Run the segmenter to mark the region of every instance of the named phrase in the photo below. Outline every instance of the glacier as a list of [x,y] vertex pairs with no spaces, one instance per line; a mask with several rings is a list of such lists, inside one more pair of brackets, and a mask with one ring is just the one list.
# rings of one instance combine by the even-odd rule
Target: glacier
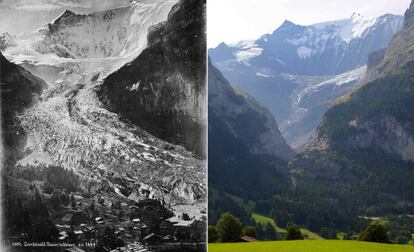
[[[153,136],[137,126],[122,121],[118,115],[107,110],[98,97],[96,93],[106,76],[135,59],[147,46],[147,36],[151,29],[166,21],[171,8],[178,0],[137,0],[124,7],[84,15],[66,11],[46,25],[32,32],[24,33],[12,38],[4,35],[7,39],[2,52],[8,60],[26,68],[34,74],[46,80],[48,85],[42,94],[39,102],[22,113],[18,118],[27,135],[25,150],[26,155],[17,163],[21,166],[57,165],[73,170],[81,176],[108,182],[122,197],[129,197],[119,192],[120,185],[112,184],[97,172],[103,168],[126,178],[125,174],[146,185],[150,186],[153,197],[161,198],[165,201],[183,204],[193,203],[205,197],[204,177],[205,169],[203,161],[181,146],[168,143]],[[136,83],[129,88],[136,90],[140,85]]]

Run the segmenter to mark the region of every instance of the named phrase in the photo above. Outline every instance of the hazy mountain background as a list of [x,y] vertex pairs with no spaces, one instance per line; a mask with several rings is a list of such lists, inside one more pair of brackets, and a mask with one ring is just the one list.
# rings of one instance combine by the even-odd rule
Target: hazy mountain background
[[223,73],[233,86],[237,86],[251,95],[271,111],[279,124],[283,135],[292,147],[302,150],[324,114],[334,100],[351,90],[358,81],[363,77],[369,54],[374,51],[385,48],[402,25],[403,17],[396,15],[385,15],[375,18],[364,17],[355,12],[350,18],[306,26],[298,25],[287,20],[271,34],[266,34],[254,41],[242,41],[233,45],[222,43],[215,48],[208,49],[213,62]]

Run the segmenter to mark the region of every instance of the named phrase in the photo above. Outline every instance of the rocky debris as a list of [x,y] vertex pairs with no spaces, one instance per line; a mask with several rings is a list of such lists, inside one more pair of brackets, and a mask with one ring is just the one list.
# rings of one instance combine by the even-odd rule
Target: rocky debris
[[[26,34],[20,39],[17,47],[6,50],[7,56],[15,61],[23,61],[29,64],[44,62],[58,68],[59,72],[50,76],[50,82],[43,92],[38,103],[31,104],[24,110],[19,110],[20,132],[26,132],[27,140],[20,145],[20,150],[26,154],[18,159],[18,164],[24,166],[33,166],[56,165],[73,170],[83,178],[93,177],[97,181],[102,183],[102,190],[128,198],[136,187],[131,180],[150,186],[151,197],[164,198],[170,202],[187,203],[205,200],[206,195],[205,166],[204,162],[183,147],[166,142],[149,133],[142,128],[125,121],[121,121],[119,115],[109,111],[103,106],[96,93],[104,78],[118,67],[122,66],[129,57],[146,47],[147,28],[166,17],[174,1],[158,1],[153,3],[132,3],[128,7],[86,15],[78,15],[67,11],[50,24],[54,28],[48,32],[41,28],[39,32],[43,34],[40,38],[37,32]],[[106,33],[101,33],[102,37],[95,37],[95,33],[82,34],[89,29],[95,29],[98,33],[106,21],[114,30],[122,18],[123,25],[130,26],[131,32],[141,37],[139,41],[134,40],[125,54],[119,52],[118,56],[109,58],[57,59],[56,55],[30,51],[32,44],[49,39],[55,42],[61,39],[63,40],[52,45],[60,45],[65,41],[74,48],[63,46],[77,57],[106,57],[87,50],[81,55],[76,55],[78,46],[75,42],[88,43],[92,40],[105,39],[111,37]],[[128,12],[129,16],[119,15]],[[101,174],[97,170],[107,172]],[[133,51],[132,55],[125,55]],[[25,61],[26,57],[32,61]],[[22,73],[29,73],[23,69]]]

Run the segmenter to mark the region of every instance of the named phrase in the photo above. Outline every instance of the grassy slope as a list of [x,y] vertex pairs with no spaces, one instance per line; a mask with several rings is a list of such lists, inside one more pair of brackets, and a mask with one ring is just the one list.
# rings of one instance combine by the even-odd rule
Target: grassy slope
[[273,219],[270,218],[256,213],[252,213],[252,216],[254,220],[258,223],[262,224],[264,226],[268,224],[266,223],[270,223],[273,227],[274,226],[277,233],[287,233],[286,229],[281,228],[277,226]]
[[414,252],[414,247],[409,245],[392,245],[384,244],[349,241],[325,240],[306,240],[304,241],[289,241],[267,242],[237,243],[209,244],[208,248],[209,252],[222,252],[226,251],[249,252],[253,251],[262,252],[269,252],[273,251],[284,252]]
[[[263,225],[267,225],[267,223],[269,223],[273,226],[275,227],[277,233],[287,233],[287,230],[279,227],[276,224],[273,219],[270,218],[256,213],[252,213],[252,216],[254,220],[258,223],[260,223]],[[306,229],[302,228],[301,227],[301,232],[309,237],[309,239],[316,240],[323,240],[323,238],[316,234]]]
[[301,229],[302,234],[304,234],[308,236],[308,239],[313,240],[324,240],[324,238],[323,238],[317,234],[312,232],[309,230],[302,228]]

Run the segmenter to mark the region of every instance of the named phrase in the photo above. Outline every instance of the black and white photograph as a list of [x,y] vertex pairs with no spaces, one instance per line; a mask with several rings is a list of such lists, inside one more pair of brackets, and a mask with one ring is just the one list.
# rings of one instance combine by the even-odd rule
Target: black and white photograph
[[1,197],[1,251],[65,251],[69,252],[110,251],[206,251],[207,195],[206,135],[207,127],[206,50],[206,0],[0,0],[0,7],[1,161]]

